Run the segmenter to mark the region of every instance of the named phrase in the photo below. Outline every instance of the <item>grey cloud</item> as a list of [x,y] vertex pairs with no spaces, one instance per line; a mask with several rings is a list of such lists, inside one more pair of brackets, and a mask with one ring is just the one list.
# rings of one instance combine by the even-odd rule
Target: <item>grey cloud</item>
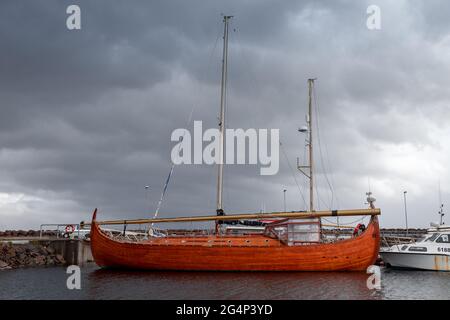
[[[26,194],[25,198],[14,204],[0,203],[0,229],[6,222],[28,227],[57,218],[85,220],[95,206],[107,217],[144,217],[154,210],[170,165],[171,131],[185,125],[192,108],[194,120],[203,120],[205,127],[217,127],[222,27],[220,13],[234,14],[230,39],[230,65],[227,121],[231,128],[280,128],[283,146],[292,167],[305,148],[303,138],[296,130],[303,124],[307,101],[306,78],[317,76],[322,153],[329,156],[324,171],[317,146],[318,180],[323,202],[331,202],[324,172],[332,176],[340,206],[362,206],[369,176],[381,195],[379,202],[386,214],[385,222],[389,225],[401,224],[395,191],[422,184],[432,186],[439,177],[430,176],[428,180],[417,174],[417,181],[382,160],[391,156],[391,146],[412,145],[417,148],[431,148],[430,159],[441,165],[447,155],[445,137],[436,140],[436,129],[446,133],[450,101],[447,51],[450,46],[445,40],[450,30],[445,14],[446,3],[438,1],[399,3],[379,1],[382,12],[382,31],[370,31],[365,27],[366,9],[371,2],[331,1],[242,2],[184,1],[77,1],[82,10],[82,31],[68,31],[65,27],[65,9],[72,1],[39,1],[3,1],[0,6],[0,194]],[[263,202],[269,210],[282,209],[282,186],[287,184],[289,209],[303,209],[305,205],[282,153],[279,175],[269,177],[258,176],[258,166],[226,167],[226,209],[230,212],[259,210]],[[216,167],[204,166],[177,166],[163,209],[167,215],[214,212]],[[412,200],[423,210],[432,208],[436,202]],[[431,199],[435,192],[430,189],[413,196]],[[297,172],[296,178],[303,189],[306,182]],[[427,219],[417,216],[416,224],[428,223]],[[142,186],[151,184],[152,189],[147,193]],[[443,185],[444,199],[449,189]],[[31,220],[26,218],[31,212],[36,216]]]

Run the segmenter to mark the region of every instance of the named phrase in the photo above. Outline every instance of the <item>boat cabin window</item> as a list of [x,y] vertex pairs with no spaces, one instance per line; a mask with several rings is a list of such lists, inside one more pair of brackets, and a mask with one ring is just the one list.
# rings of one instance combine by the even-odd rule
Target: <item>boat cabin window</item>
[[439,234],[440,233],[433,233],[432,236],[431,236],[424,241],[428,242],[433,242],[438,238]]
[[422,236],[415,241],[416,242],[425,242],[427,240],[427,236]]
[[415,247],[413,246],[409,248],[408,251],[419,252],[427,252],[427,248],[425,247]]
[[299,245],[310,243],[316,243],[320,242],[320,221],[317,219],[287,219],[268,225],[265,232],[279,239],[290,246]]
[[438,243],[450,243],[450,236],[446,234],[444,234],[440,236],[436,241]]

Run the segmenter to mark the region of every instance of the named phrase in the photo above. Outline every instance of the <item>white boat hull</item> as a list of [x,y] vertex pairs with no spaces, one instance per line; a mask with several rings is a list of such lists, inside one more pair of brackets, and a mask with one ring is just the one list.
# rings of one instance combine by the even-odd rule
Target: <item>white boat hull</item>
[[450,271],[449,256],[450,255],[412,253],[392,252],[379,252],[382,258],[385,263],[393,267],[408,268],[425,270],[444,271]]

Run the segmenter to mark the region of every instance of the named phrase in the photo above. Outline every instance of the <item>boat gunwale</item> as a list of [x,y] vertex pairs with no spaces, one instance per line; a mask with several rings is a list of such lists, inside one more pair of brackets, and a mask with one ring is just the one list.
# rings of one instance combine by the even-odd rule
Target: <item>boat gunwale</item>
[[[95,211],[92,219],[91,228],[91,234],[93,228],[106,240],[114,243],[121,244],[141,246],[159,246],[182,247],[190,246],[207,247],[245,247],[254,248],[259,247],[263,248],[278,247],[284,246],[288,248],[303,247],[316,247],[333,246],[361,240],[367,236],[369,231],[375,228],[374,225],[378,220],[376,215],[371,216],[370,221],[365,230],[359,235],[348,239],[344,239],[333,242],[323,243],[325,242],[304,242],[305,244],[290,246],[284,243],[280,239],[276,239],[266,235],[260,235],[236,236],[236,238],[232,235],[209,235],[194,237],[195,239],[204,238],[206,239],[211,238],[215,239],[220,238],[232,238],[230,239],[243,238],[247,239],[251,237],[255,238],[270,239],[277,242],[280,245],[259,245],[255,244],[247,245],[231,245],[228,243],[224,245],[214,245],[207,241],[203,242],[202,244],[198,244],[166,243],[162,241],[158,243],[148,242],[151,240],[135,241],[126,241],[114,239],[106,235],[96,222],[97,209]],[[182,236],[170,237],[163,237],[160,239],[178,239],[183,238]],[[189,237],[185,238],[189,240]]]

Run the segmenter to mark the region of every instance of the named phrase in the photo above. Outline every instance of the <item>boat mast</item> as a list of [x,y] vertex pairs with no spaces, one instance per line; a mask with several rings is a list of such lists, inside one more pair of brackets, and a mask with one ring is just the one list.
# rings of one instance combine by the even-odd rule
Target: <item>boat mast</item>
[[[307,125],[307,129],[302,128],[298,130],[301,132],[307,132],[308,134],[307,142],[309,159],[308,160],[308,165],[304,166],[299,166],[298,164],[298,168],[309,180],[309,194],[310,196],[309,211],[314,211],[314,178],[313,173],[314,167],[313,162],[314,164],[313,157],[313,144],[312,121],[312,93],[314,82],[317,79],[315,78],[308,79],[309,93],[308,110]],[[307,169],[308,171],[306,172],[302,169]]]
[[314,184],[313,171],[313,145],[312,122],[312,87],[315,79],[308,79],[309,91],[309,102],[308,117],[309,139],[309,144],[308,142],[309,150],[309,158],[310,178],[309,176],[310,182],[310,209],[311,213],[314,209],[314,193],[313,188]]
[[[220,113],[219,126],[220,135],[219,140],[219,160],[218,169],[217,192],[217,207],[216,211],[218,216],[224,215],[223,206],[223,174],[224,152],[224,141],[225,119],[226,97],[227,68],[228,52],[228,29],[229,21],[233,16],[224,16],[223,19],[224,25],[223,48],[222,70],[221,89]],[[218,230],[218,222],[216,222],[216,233]]]

